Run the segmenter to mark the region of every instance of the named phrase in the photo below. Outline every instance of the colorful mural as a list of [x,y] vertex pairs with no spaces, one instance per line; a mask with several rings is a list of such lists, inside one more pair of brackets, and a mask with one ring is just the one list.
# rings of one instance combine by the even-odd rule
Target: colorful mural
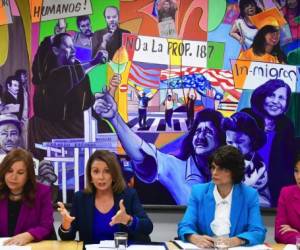
[[29,149],[40,163],[36,168],[40,181],[58,188],[58,199],[70,203],[73,192],[85,187],[85,165],[92,152],[97,149],[109,149],[118,155],[129,185],[136,187],[143,204],[159,204],[186,205],[193,184],[211,181],[211,176],[207,160],[210,154],[221,145],[228,144],[237,147],[245,156],[245,174],[244,183],[259,190],[261,207],[276,207],[280,188],[293,182],[294,159],[300,148],[299,76],[300,52],[299,2],[294,0],[131,0],[73,1],[29,1],[11,0],[10,5],[0,8],[0,31],[3,41],[0,45],[1,104],[0,129],[7,132],[1,134],[1,149],[3,154],[15,147],[23,147]]

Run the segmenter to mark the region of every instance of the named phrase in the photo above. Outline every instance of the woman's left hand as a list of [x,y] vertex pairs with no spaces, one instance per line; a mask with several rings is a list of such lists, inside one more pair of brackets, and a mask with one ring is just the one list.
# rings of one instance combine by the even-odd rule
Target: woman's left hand
[[34,240],[34,238],[30,233],[26,232],[16,235],[9,239],[4,242],[4,245],[15,245],[22,246],[27,244]]
[[286,224],[284,224],[280,226],[279,232],[282,234],[286,233],[287,232],[299,232],[297,230]]
[[109,224],[112,226],[116,224],[122,224],[127,225],[132,218],[131,216],[126,213],[126,209],[125,208],[123,198],[121,201],[120,199],[119,206],[120,208],[116,214],[112,218]]

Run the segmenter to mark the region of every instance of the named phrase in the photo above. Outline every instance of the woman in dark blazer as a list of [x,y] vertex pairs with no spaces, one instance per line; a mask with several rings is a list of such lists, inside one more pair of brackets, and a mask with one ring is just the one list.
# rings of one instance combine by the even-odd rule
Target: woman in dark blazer
[[46,239],[53,235],[53,212],[50,187],[37,183],[35,178],[34,165],[32,155],[28,152],[22,149],[14,149],[7,154],[3,160],[0,167],[0,237],[12,237],[3,244],[8,245],[24,245],[32,241],[38,241]]
[[149,234],[153,231],[153,225],[140,204],[136,191],[130,188],[126,188],[126,185],[122,175],[120,166],[114,154],[105,150],[97,150],[91,156],[88,161],[86,169],[87,187],[84,191],[80,191],[75,194],[70,215],[62,203],[58,203],[60,212],[62,216],[62,222],[58,232],[62,240],[71,240],[75,239],[76,232],[79,231],[79,238],[86,244],[98,243],[102,240],[112,240],[114,237],[114,232],[123,231],[128,233],[129,242],[150,242]]

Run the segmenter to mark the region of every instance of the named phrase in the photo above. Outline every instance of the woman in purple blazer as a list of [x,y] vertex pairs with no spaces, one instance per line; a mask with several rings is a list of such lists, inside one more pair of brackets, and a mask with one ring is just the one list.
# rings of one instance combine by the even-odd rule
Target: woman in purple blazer
[[51,200],[51,196],[50,187],[37,183],[35,178],[34,165],[32,155],[28,152],[22,149],[14,149],[7,154],[0,165],[0,237],[9,237],[11,238],[3,243],[6,245],[24,245],[33,241],[39,241],[47,238],[53,233],[53,210]]
[[275,223],[275,239],[278,243],[291,244],[296,244],[296,238],[300,236],[300,155],[298,155],[295,166],[294,171],[294,176],[296,181],[296,185],[286,187],[282,188],[279,198],[276,218]]

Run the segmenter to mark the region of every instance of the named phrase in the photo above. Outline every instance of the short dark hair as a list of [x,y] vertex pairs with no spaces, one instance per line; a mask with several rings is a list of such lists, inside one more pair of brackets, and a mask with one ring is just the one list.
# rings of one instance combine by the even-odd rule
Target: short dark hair
[[35,200],[36,186],[36,181],[34,167],[34,163],[33,158],[31,153],[23,149],[17,148],[19,149],[14,149],[9,152],[8,153],[4,158],[0,166],[0,199],[2,199],[8,196],[9,192],[9,188],[7,186],[5,182],[5,177],[6,173],[10,170],[11,166],[16,162],[20,161],[24,162],[25,165],[27,170],[27,177],[28,177],[23,189],[24,199],[25,200],[29,202],[29,204],[33,204],[34,198]]
[[122,175],[122,172],[121,167],[117,158],[115,154],[107,150],[97,150],[89,157],[86,168],[87,186],[85,190],[85,192],[90,193],[97,191],[92,183],[91,170],[93,162],[98,160],[106,163],[109,169],[112,176],[113,184],[112,182],[112,187],[113,193],[120,193],[125,189],[126,185],[126,184]]
[[217,135],[216,133],[216,138],[215,138],[218,143],[219,146],[224,144],[225,142],[225,136],[224,132],[221,128],[221,124],[223,117],[223,116],[220,112],[213,109],[206,108],[206,109],[199,111],[196,115],[196,117],[192,126],[188,133],[183,140],[178,158],[185,160],[189,158],[189,156],[193,155],[195,154],[193,145],[192,144],[193,138],[200,122],[205,122],[209,121],[212,122],[216,129]]
[[296,155],[295,162],[295,166],[299,161],[300,163],[300,153]]
[[17,71],[16,69],[15,76],[19,79],[20,79],[22,74],[27,74],[27,70],[23,69],[18,69]]
[[119,17],[119,9],[115,6],[114,6],[110,5],[112,6],[108,6],[104,9],[103,14],[103,16],[106,17],[105,14],[107,9],[110,8],[114,9],[118,12],[117,13]]
[[236,148],[230,145],[224,145],[215,150],[213,154],[209,157],[208,161],[209,163],[209,167],[211,168],[213,163],[222,169],[226,169],[230,171],[231,173],[232,178],[232,182],[235,184],[241,183],[244,178],[244,167],[245,169],[244,157],[240,151]]
[[53,47],[59,48],[62,42],[64,37],[67,36],[72,38],[70,34],[66,33],[60,33],[56,35],[55,35],[53,39],[52,46]]
[[87,15],[81,15],[83,16],[78,16],[76,20],[77,26],[79,28],[81,20],[82,21],[89,20],[90,22],[90,17]]
[[5,85],[7,89],[7,86],[12,84],[12,81],[16,81],[19,82],[17,77],[15,76],[11,76],[7,77],[7,78],[5,82]]
[[285,87],[287,91],[287,99],[286,103],[285,112],[288,108],[291,94],[291,89],[289,85],[282,80],[278,79],[271,79],[255,89],[251,96],[251,107],[255,113],[261,116],[265,116],[266,115],[266,111],[264,110],[264,106],[265,98],[272,95],[274,91],[276,91],[278,88]]
[[225,133],[228,129],[229,130],[237,132],[241,132],[245,134],[249,137],[251,141],[252,151],[256,151],[262,147],[266,142],[266,137],[265,133],[257,124],[257,123],[253,117],[248,114],[244,112],[238,112],[234,114],[229,118],[224,118],[222,122],[222,128]]
[[261,12],[262,11],[261,8],[259,8],[255,0],[240,0],[239,4],[240,14],[241,17],[245,18],[246,15],[244,11],[245,7],[249,5],[254,5],[256,10],[256,14]]
[[[265,38],[266,34],[269,33],[279,32],[279,30],[276,26],[270,25],[265,25],[257,32],[253,40],[252,46],[254,54],[258,55],[262,55],[266,53],[265,50],[266,41]],[[280,47],[280,42],[278,42],[273,48],[271,52],[271,55],[276,56],[281,64],[283,61],[284,63],[288,60],[286,60],[286,56],[283,52]]]

